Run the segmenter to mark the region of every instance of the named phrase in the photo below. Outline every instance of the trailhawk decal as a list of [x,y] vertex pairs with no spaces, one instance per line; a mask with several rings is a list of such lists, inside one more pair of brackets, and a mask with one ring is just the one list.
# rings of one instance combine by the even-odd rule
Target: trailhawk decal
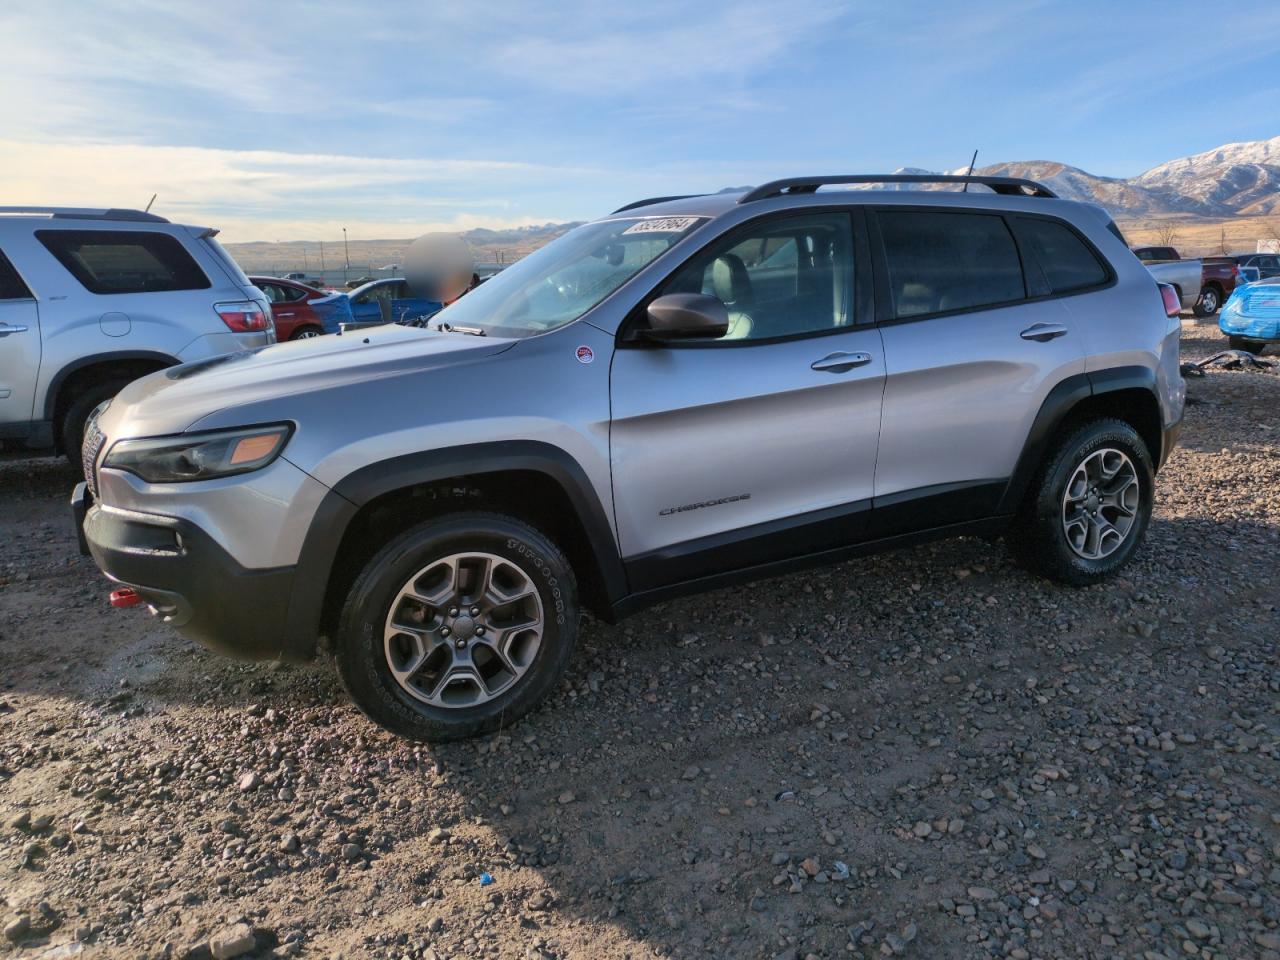
[[587,364],[591,363],[594,358],[594,351],[588,346],[582,345],[576,348],[575,356],[580,363]]
[[748,493],[688,504],[664,509],[659,511],[659,516],[667,516],[694,510],[741,501],[749,500],[752,496]]

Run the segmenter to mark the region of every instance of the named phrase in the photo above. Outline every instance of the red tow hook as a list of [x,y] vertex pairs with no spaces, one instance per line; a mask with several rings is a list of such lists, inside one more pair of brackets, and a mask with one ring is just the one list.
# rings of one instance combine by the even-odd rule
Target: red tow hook
[[143,602],[142,596],[135,590],[131,588],[121,588],[111,592],[109,599],[110,605],[114,608],[123,608],[135,606]]

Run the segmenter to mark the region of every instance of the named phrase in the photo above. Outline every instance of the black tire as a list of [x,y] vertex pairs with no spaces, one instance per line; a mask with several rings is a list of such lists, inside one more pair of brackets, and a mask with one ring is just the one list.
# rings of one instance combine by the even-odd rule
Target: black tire
[[81,449],[85,425],[89,416],[98,405],[114,396],[130,382],[122,379],[99,382],[87,387],[80,392],[66,409],[62,417],[60,428],[61,445],[63,453],[71,464],[78,467],[81,463]]
[[1265,347],[1264,342],[1249,339],[1237,336],[1229,336],[1228,341],[1231,348],[1257,355],[1262,353]]
[[1221,293],[1215,285],[1206,285],[1202,290],[1193,308],[1194,316],[1202,318],[1208,317],[1217,313],[1221,306],[1222,300]]
[[323,335],[323,330],[319,327],[312,325],[297,328],[288,339],[292,341],[313,338]]
[[[1149,451],[1135,429],[1126,422],[1115,419],[1100,419],[1077,426],[1055,446],[1032,483],[1022,507],[1006,535],[1006,540],[1016,563],[1051,580],[1071,586],[1085,586],[1097,583],[1115,574],[1131,560],[1143,540],[1151,516],[1154,487],[1154,471]],[[1133,522],[1122,542],[1109,555],[1095,559],[1080,555],[1070,545],[1063,523],[1064,502],[1067,486],[1078,466],[1093,454],[1106,449],[1119,450],[1127,456],[1134,470],[1139,488],[1139,500]]]
[[[391,732],[411,739],[438,742],[469,738],[511,725],[554,689],[564,675],[577,638],[580,611],[575,576],[562,551],[539,531],[511,517],[494,513],[470,512],[451,514],[419,524],[392,539],[366,565],[351,588],[341,614],[336,639],[337,666],[342,680],[353,701],[371,720]],[[483,704],[461,707],[439,707],[415,698],[393,677],[384,645],[384,625],[402,586],[436,559],[470,551],[485,552],[510,561],[534,583],[543,611],[543,637],[525,672],[508,688]]]

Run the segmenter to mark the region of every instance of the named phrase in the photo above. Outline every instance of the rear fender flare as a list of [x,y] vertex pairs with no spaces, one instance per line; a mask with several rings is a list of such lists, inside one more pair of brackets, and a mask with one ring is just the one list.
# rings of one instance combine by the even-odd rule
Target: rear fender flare
[[178,365],[181,361],[168,354],[155,351],[145,351],[131,350],[92,354],[78,358],[64,366],[52,377],[46,390],[44,409],[45,420],[53,420],[60,391],[70,376],[82,370],[97,366],[109,367],[113,363],[140,361],[154,362],[163,367]]
[[1052,388],[1039,409],[1014,472],[998,507],[999,515],[1011,515],[1016,513],[1058,430],[1079,404],[1091,397],[1124,390],[1140,389],[1149,393],[1158,406],[1157,380],[1154,370],[1140,366],[1124,366],[1069,376]]

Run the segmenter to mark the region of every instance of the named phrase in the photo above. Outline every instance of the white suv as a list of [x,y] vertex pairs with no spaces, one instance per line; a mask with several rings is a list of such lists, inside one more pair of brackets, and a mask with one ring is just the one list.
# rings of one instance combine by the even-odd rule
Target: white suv
[[78,463],[84,423],[93,409],[135,378],[175,364],[263,346],[275,341],[268,302],[216,242],[213,228],[172,224],[159,216],[134,210],[0,207],[0,445],[38,450],[58,447]]

